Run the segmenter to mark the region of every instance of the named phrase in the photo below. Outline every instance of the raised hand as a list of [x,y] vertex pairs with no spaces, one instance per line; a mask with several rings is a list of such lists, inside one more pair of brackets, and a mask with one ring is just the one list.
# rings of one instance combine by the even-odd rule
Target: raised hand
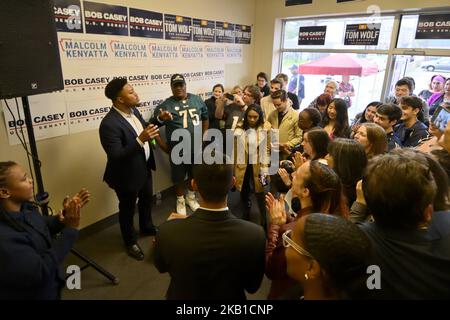
[[364,195],[362,188],[362,180],[359,180],[356,185],[356,201],[365,205],[366,205],[366,203]]
[[431,122],[430,122],[428,131],[439,140],[443,134],[443,132],[442,132]]
[[296,170],[302,166],[306,161],[306,160],[301,153],[297,151],[292,159]]
[[150,124],[143,130],[139,136],[139,138],[142,142],[146,142],[155,138],[159,135],[159,130],[158,126],[151,124]]
[[285,143],[281,144],[280,145],[280,151],[287,154],[290,154],[290,150],[289,146]]
[[285,203],[284,199],[284,195],[280,196],[280,199],[275,199],[275,197],[270,193],[268,193],[265,198],[266,198],[266,207],[271,219],[271,223],[273,224],[282,225],[286,223],[287,219],[284,202]]
[[168,121],[173,120],[173,116],[172,115],[169,111],[165,110],[160,109],[162,110],[160,110],[159,119],[163,121]]
[[439,140],[439,144],[448,152],[450,153],[450,121],[449,121],[446,126],[446,128],[444,131],[444,133]]
[[[79,192],[72,197],[72,199],[78,199],[81,208],[89,202],[91,194],[90,193],[86,188],[82,188]],[[64,201],[63,204],[64,206]]]
[[70,199],[66,198],[64,202],[64,208],[62,222],[60,218],[60,220],[64,225],[68,227],[77,228],[79,227],[80,217],[80,213],[81,207],[79,202],[75,199]]
[[63,200],[62,205],[63,209],[58,212],[57,216],[60,222],[65,224],[64,221],[65,221],[65,217],[67,213],[66,210],[69,206],[71,202],[73,202],[78,205],[80,209],[86,205],[90,200],[91,195],[89,191],[85,188],[83,188],[77,193],[72,197],[66,196]]
[[244,106],[245,104],[245,103],[242,98],[241,96],[237,95],[235,95],[234,98],[234,103],[239,104],[237,105]]
[[290,176],[286,170],[286,169],[283,168],[279,168],[278,170],[278,174],[279,174],[284,184],[288,187],[290,187],[292,184],[292,180],[291,182]]

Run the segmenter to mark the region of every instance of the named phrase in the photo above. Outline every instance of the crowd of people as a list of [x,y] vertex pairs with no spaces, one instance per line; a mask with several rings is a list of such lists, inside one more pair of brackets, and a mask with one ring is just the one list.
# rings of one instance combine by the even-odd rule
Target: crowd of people
[[[270,81],[265,73],[258,73],[256,85],[236,86],[227,93],[222,83],[212,87],[212,96],[205,101],[187,91],[187,82],[182,74],[173,74],[170,83],[172,95],[156,108],[150,119],[144,119],[138,110],[139,97],[125,78],[113,79],[104,89],[113,106],[100,125],[100,140],[107,157],[104,180],[116,193],[119,204],[119,222],[126,253],[138,260],[144,260],[144,253],[138,243],[139,235],[154,235],[154,263],[159,272],[169,272],[171,280],[167,293],[167,299],[246,299],[245,293],[257,291],[265,274],[272,282],[268,299],[424,299],[450,297],[450,175],[450,124],[443,130],[435,126],[432,112],[450,108],[450,80],[438,75],[431,79],[430,88],[414,96],[414,79],[406,77],[397,81],[393,95],[383,102],[374,100],[351,124],[347,111],[352,91],[346,78],[343,86],[331,81],[325,84],[324,92],[303,109],[298,110],[305,93],[299,96],[302,76],[294,72],[291,78],[281,73]],[[63,210],[55,217],[42,217],[33,203],[32,183],[21,166],[13,162],[0,162],[0,259],[3,271],[0,277],[0,298],[57,299],[63,284],[57,267],[75,241],[81,208],[89,201],[89,192],[85,189],[63,202]],[[153,152],[159,152],[157,146],[170,155],[170,174],[177,198],[167,222],[155,227],[152,217],[152,172],[156,167]],[[242,206],[241,212],[231,212],[228,207],[229,191],[239,192]],[[260,218],[253,222],[250,215],[254,195]],[[210,162],[199,158],[206,150],[218,161]],[[137,206],[139,217],[139,233],[134,229],[133,218]],[[59,233],[55,241],[50,237]],[[164,129],[165,139],[159,134]]]

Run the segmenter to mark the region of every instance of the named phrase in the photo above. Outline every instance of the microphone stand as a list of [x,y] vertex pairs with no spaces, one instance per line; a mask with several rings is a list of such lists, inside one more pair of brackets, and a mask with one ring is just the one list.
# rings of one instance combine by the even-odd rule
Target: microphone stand
[[[23,108],[25,117],[25,121],[27,130],[29,143],[31,151],[35,175],[36,181],[37,183],[38,195],[43,195],[45,194],[42,176],[41,174],[40,165],[35,138],[28,97],[24,96],[22,99]],[[118,284],[120,280],[115,276],[76,249],[72,247],[71,253],[78,257],[87,264],[79,269],[83,270],[90,266],[107,278],[114,284]],[[41,206],[42,211],[43,215],[48,216],[48,205],[45,201]]]

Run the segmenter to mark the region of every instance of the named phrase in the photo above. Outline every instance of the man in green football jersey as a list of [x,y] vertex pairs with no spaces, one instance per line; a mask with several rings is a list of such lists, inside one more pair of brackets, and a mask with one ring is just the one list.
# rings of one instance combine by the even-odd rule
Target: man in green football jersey
[[[209,126],[207,106],[199,96],[186,92],[186,82],[184,76],[180,74],[174,74],[171,78],[170,84],[173,96],[169,97],[160,105],[155,108],[154,115],[159,115],[161,111],[168,111],[172,116],[171,120],[163,121],[158,117],[155,118],[165,126],[168,148],[170,152],[171,177],[174,184],[177,197],[176,210],[178,213],[186,215],[186,203],[193,212],[199,207],[195,194],[190,183],[192,176],[192,166],[194,163],[194,153],[202,152],[202,136]],[[186,201],[184,195],[184,182],[187,173],[189,181]]]

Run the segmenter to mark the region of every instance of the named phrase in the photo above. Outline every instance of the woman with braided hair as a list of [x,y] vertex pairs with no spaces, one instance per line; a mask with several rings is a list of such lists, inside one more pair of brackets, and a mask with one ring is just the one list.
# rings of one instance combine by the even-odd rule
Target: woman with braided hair
[[362,298],[366,297],[368,293],[366,282],[368,276],[366,272],[368,265],[368,260],[371,249],[371,244],[365,233],[353,223],[340,217],[321,213],[314,213],[303,217],[297,222],[293,230],[289,230],[283,234],[283,244],[286,249],[287,272],[291,278],[299,282],[303,286],[304,300],[320,300]]
[[[69,252],[77,239],[81,207],[89,201],[90,193],[84,188],[72,198],[66,197],[63,202],[63,210],[56,216],[42,216],[33,202],[33,181],[28,177],[24,168],[12,161],[0,162],[0,299],[28,299],[51,300],[60,298],[60,290],[65,284],[64,275],[58,267]],[[51,237],[59,233],[61,235],[55,240]]]

